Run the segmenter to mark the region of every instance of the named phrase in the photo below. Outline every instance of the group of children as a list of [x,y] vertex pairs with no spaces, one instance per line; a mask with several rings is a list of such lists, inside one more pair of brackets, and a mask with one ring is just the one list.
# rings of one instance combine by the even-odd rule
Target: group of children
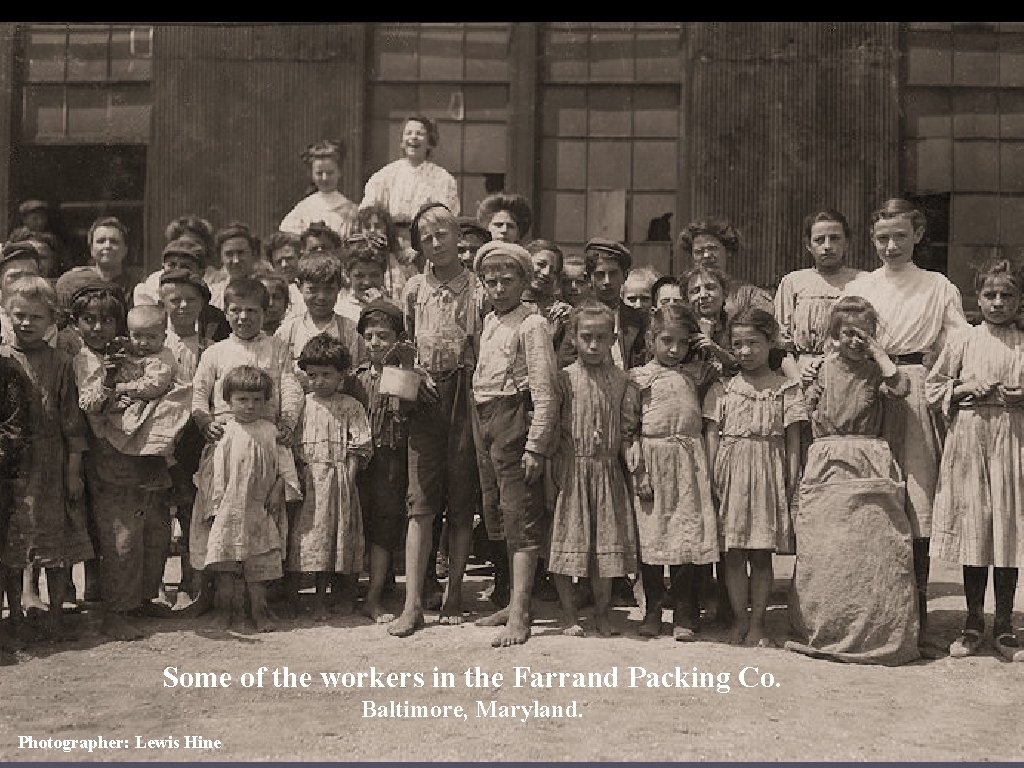
[[[865,274],[844,267],[850,227],[840,213],[825,210],[807,218],[804,235],[815,266],[786,277],[776,297],[730,280],[723,267],[736,239],[727,226],[696,223],[683,234],[695,264],[683,277],[639,280],[623,244],[594,237],[577,259],[545,239],[526,243],[530,209],[518,195],[495,195],[475,219],[459,218],[442,202],[427,202],[409,222],[409,245],[424,267],[402,251],[385,207],[336,212],[345,236],[320,221],[271,237],[263,265],[258,240],[243,224],[215,233],[193,216],[171,223],[163,268],[127,297],[99,271],[51,282],[28,273],[7,281],[4,269],[31,258],[26,244],[8,244],[0,260],[4,316],[14,338],[0,349],[0,472],[11,492],[0,499],[0,560],[12,631],[0,636],[5,651],[32,637],[21,606],[44,607],[32,590],[39,567],[47,573],[46,634],[67,636],[61,621],[71,565],[86,561],[87,597],[100,585],[104,633],[120,640],[141,636],[135,617],[167,615],[157,597],[170,547],[172,506],[183,534],[182,588],[197,598],[185,612],[268,630],[297,607],[304,574],[313,574],[315,616],[353,609],[359,574],[370,572],[363,612],[401,638],[422,628],[438,520],[446,520],[448,583],[438,614],[441,625],[464,622],[463,579],[478,514],[492,542],[498,610],[476,623],[499,628],[493,646],[519,645],[530,638],[534,581],[549,573],[558,592],[565,636],[617,634],[612,608],[615,580],[638,575],[645,597],[639,636],[659,636],[668,608],[676,641],[696,639],[716,567],[735,644],[772,647],[766,616],[773,584],[773,553],[797,555],[789,602],[794,651],[846,661],[901,664],[925,652],[929,552],[963,563],[968,619],[950,654],[973,655],[982,643],[987,568],[995,567],[995,645],[1009,659],[1024,660],[1011,620],[1017,572],[1022,556],[1024,335],[1016,326],[1022,276],[1003,260],[978,269],[979,327],[967,324],[955,286],[911,262],[924,231],[921,214],[899,199],[874,214],[871,235],[883,267]],[[384,606],[392,552],[405,541],[405,604],[397,617]],[[266,587],[281,582],[285,603],[271,611]],[[582,590],[592,593],[593,619],[581,620]]]

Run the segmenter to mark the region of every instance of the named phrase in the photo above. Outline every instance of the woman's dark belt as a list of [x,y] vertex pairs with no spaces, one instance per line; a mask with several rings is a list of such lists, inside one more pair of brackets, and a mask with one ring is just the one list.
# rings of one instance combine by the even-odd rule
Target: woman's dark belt
[[894,364],[901,365],[922,365],[924,361],[924,354],[921,352],[916,352],[900,355],[891,355],[890,357]]

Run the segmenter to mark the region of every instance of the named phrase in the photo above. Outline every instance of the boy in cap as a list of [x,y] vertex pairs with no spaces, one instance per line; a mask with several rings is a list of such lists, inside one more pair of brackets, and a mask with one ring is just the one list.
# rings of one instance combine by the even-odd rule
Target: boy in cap
[[496,647],[526,643],[530,635],[530,602],[538,556],[546,535],[543,481],[545,463],[553,451],[558,416],[557,367],[546,319],[521,301],[533,273],[533,259],[527,250],[513,243],[491,241],[479,248],[473,265],[485,288],[493,309],[484,319],[478,363],[473,378],[473,395],[479,422],[477,457],[484,503],[484,514],[491,539],[505,539],[511,568],[512,590],[509,605],[477,623],[486,626],[506,625],[491,643]]
[[460,262],[468,269],[472,269],[476,253],[482,245],[491,240],[490,232],[474,217],[466,216],[461,216],[457,219],[459,230],[459,239],[458,246]]
[[[28,242],[12,242],[5,245],[0,253],[0,327],[0,339],[4,343],[10,345],[15,343],[12,322],[2,303],[6,301],[10,286],[19,278],[40,276],[37,252]],[[48,333],[48,340],[57,332],[54,326]]]

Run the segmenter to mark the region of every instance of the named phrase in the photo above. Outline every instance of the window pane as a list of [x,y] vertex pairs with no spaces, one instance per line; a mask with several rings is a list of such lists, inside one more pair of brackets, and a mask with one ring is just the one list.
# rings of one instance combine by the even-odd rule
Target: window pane
[[668,190],[677,188],[677,143],[673,141],[644,141],[634,143],[633,158],[632,188],[639,190]]
[[925,139],[910,143],[908,149],[909,188],[916,192],[945,192],[952,189],[952,142],[947,139]]
[[1024,192],[1024,144],[1016,143],[1001,143],[1001,182],[1000,189],[1004,192]]
[[976,245],[992,244],[997,242],[998,234],[999,198],[994,196],[955,195],[953,199],[952,232],[953,242],[957,244]]
[[670,272],[671,248],[669,243],[644,244],[633,241],[629,245],[633,259],[633,266],[649,266],[664,275]]
[[431,159],[453,174],[461,173],[463,166],[462,157],[464,128],[460,123],[443,122],[438,124],[438,130],[440,139],[438,147],[433,150]]
[[480,174],[466,174],[457,178],[457,184],[461,195],[460,200],[462,208],[462,215],[475,216],[480,202],[486,197],[485,180],[484,176]]
[[589,135],[594,136],[629,136],[632,131],[632,115],[630,94],[629,90],[621,88],[591,88],[589,92]]
[[86,27],[73,27],[69,35],[68,56],[68,81],[102,81],[107,79],[108,29],[102,26],[98,28]]
[[908,41],[907,62],[907,83],[913,85],[948,84],[952,82],[952,39],[949,34],[937,33],[910,33]]
[[587,116],[586,95],[583,88],[558,87],[545,89],[542,106],[543,116],[543,132],[545,136],[587,136]]
[[499,86],[467,86],[463,88],[465,103],[465,119],[470,120],[494,120],[507,121],[509,113],[509,86],[501,85]]
[[546,80],[554,82],[561,81],[580,81],[588,79],[588,42],[589,34],[585,28],[557,25],[558,29],[550,29],[546,32],[544,49],[547,72]]
[[83,140],[102,140],[110,134],[110,127],[108,103],[109,93],[105,88],[87,86],[83,87],[69,87],[67,92],[68,104],[68,137]]
[[999,138],[999,123],[996,91],[971,89],[954,93],[953,98],[954,112],[953,127],[954,137],[968,137]]
[[633,91],[634,120],[634,134],[640,136],[677,137],[679,129],[679,92],[677,87],[637,88]]
[[468,172],[489,173],[504,173],[507,169],[508,140],[507,126],[498,124],[466,124],[465,129],[465,149],[464,170]]
[[613,189],[628,189],[630,185],[630,143],[624,142],[593,141],[588,144],[588,188],[608,190]]
[[679,80],[681,67],[680,62],[680,46],[681,34],[679,30],[647,30],[638,32],[636,42],[636,80],[641,81],[664,82],[675,82]]
[[151,102],[149,85],[130,85],[113,86],[110,94],[111,100],[110,127],[111,137],[132,143],[148,143],[150,128]]
[[371,99],[371,115],[375,118],[398,120],[403,120],[408,116],[417,113],[419,108],[416,87],[412,85],[378,85],[374,87]]
[[[1002,197],[1001,202],[1001,223],[1000,239],[1003,245],[1024,246],[1024,198],[1018,197]],[[1019,256],[1019,253],[1012,253],[1009,255]]]
[[126,28],[113,28],[111,35],[110,55],[111,59],[111,78],[126,80],[148,80],[151,76],[151,45],[152,27],[128,27]]
[[463,31],[459,25],[444,25],[422,24],[420,34],[420,70],[419,75],[421,79],[463,79]]
[[628,31],[602,31],[592,33],[590,40],[590,80],[632,81],[635,77],[634,60],[634,42],[632,33]]
[[547,139],[542,143],[542,186],[547,189],[586,189],[586,145],[584,141]]
[[999,84],[1005,87],[1018,87],[1024,85],[1024,38],[1018,35],[1008,36],[1004,35],[999,41],[999,57],[1000,63]]
[[435,120],[460,119],[465,115],[462,108],[463,99],[460,85],[422,85],[418,87],[418,108],[422,114]]
[[374,27],[374,55],[372,69],[372,76],[378,79],[416,79],[418,74],[417,31],[413,25],[399,24],[388,25],[382,24]]
[[954,37],[955,48],[953,62],[954,83],[960,85],[999,85],[999,59],[997,53],[997,39],[994,35],[982,34],[959,34]]
[[509,80],[510,34],[510,25],[486,25],[468,24],[466,30],[466,78],[472,80]]
[[25,88],[23,135],[26,140],[33,141],[58,139],[64,137],[64,86],[31,86]]
[[553,239],[559,244],[568,243],[582,243],[586,241],[585,226],[586,206],[584,193],[546,192],[542,196],[543,219],[546,231],[552,234]]
[[587,219],[586,232],[588,237],[603,237],[623,242],[627,239],[626,226],[626,193],[625,189],[605,190],[592,190],[587,192]]
[[906,130],[908,137],[949,137],[952,129],[951,115],[952,111],[950,94],[944,90],[907,89],[905,100]]
[[1024,138],[1024,94],[1018,93],[1003,92],[999,94],[1000,108],[1000,130],[1002,138]]
[[999,191],[999,163],[998,142],[954,142],[954,191]]
[[629,238],[633,242],[661,241],[666,232],[671,243],[672,224],[676,208],[676,200],[675,195],[656,194],[633,194],[632,199]]
[[31,81],[46,80],[60,81],[64,79],[66,47],[66,33],[64,27],[31,27],[26,36],[27,79]]
[[388,120],[370,120],[368,136],[368,167],[374,172],[382,167],[397,157],[398,138],[393,141]]

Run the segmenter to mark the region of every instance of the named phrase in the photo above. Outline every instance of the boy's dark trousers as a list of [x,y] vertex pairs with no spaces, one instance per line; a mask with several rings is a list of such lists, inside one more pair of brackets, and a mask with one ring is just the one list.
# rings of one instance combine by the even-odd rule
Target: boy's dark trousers
[[699,607],[698,598],[701,584],[697,565],[690,564],[670,565],[670,588],[666,591],[663,573],[664,566],[641,563],[641,571],[647,614],[659,612],[664,608],[670,608],[673,612],[673,625],[696,631],[699,625]]

